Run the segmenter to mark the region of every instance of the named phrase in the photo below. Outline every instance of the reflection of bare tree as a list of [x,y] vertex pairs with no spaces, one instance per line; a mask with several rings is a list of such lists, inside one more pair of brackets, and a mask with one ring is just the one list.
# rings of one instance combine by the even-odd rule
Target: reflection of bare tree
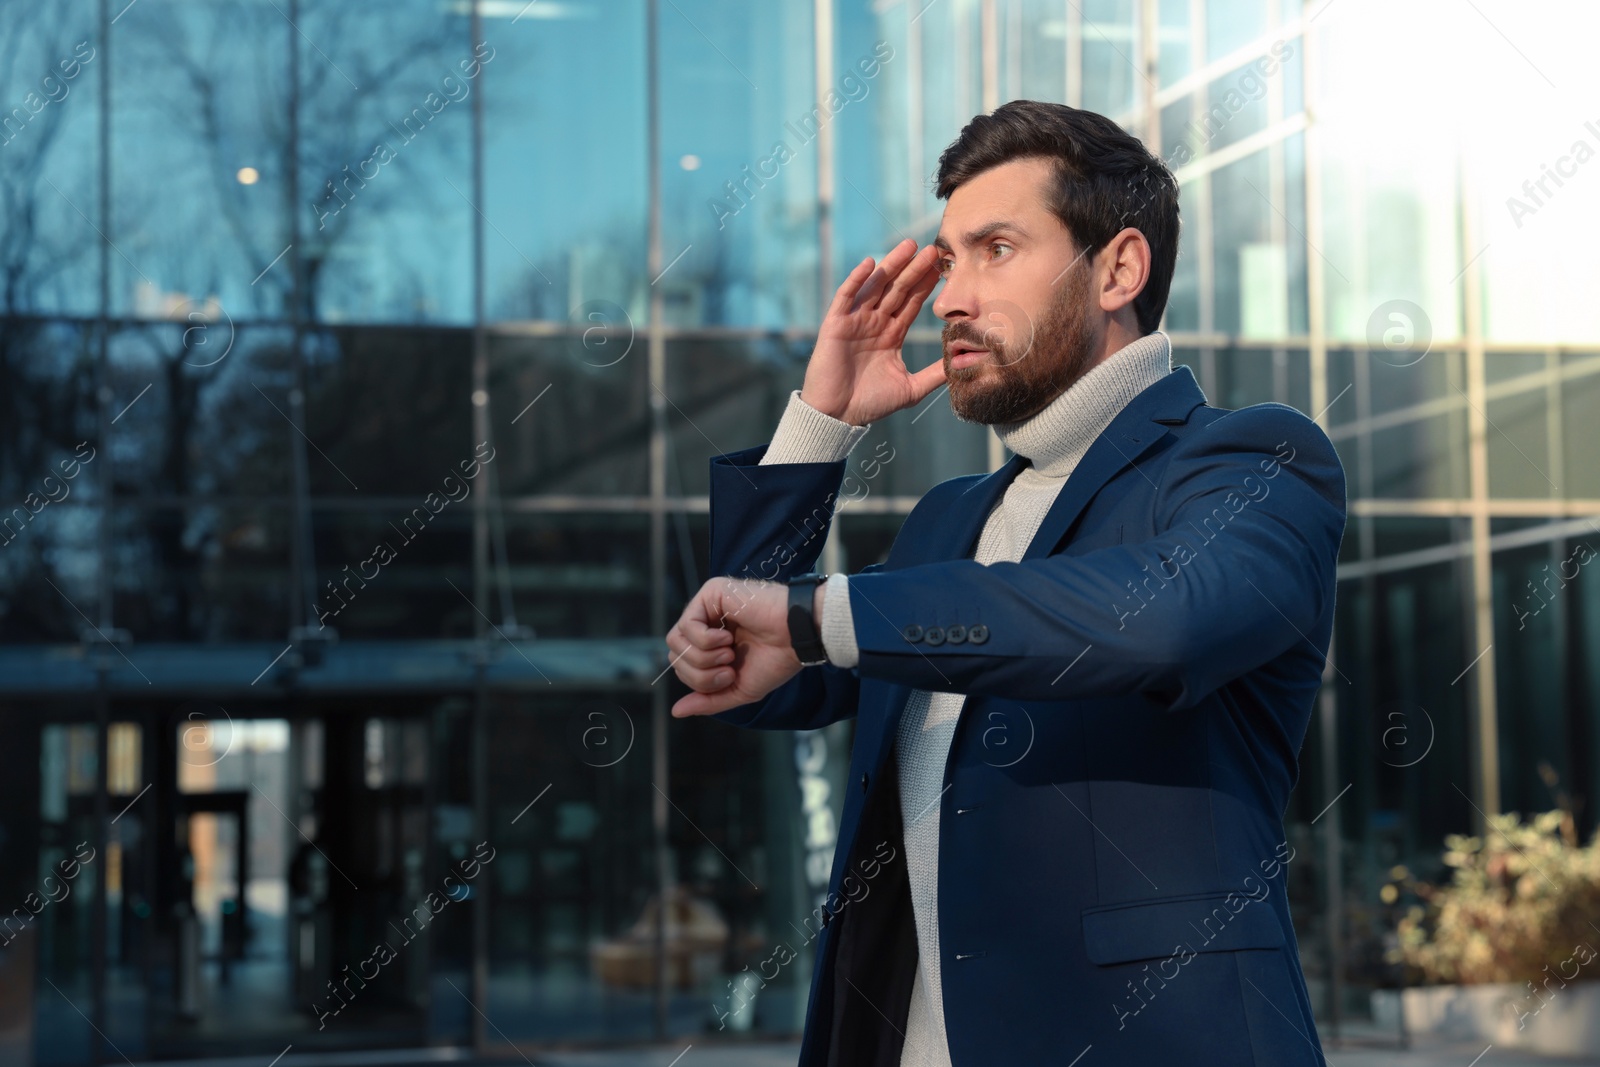
[[[470,50],[463,19],[440,10],[397,17],[391,10],[317,0],[301,0],[293,28],[274,4],[224,3],[150,8],[130,26],[129,63],[152,74],[137,85],[148,106],[185,136],[170,147],[193,149],[193,156],[172,161],[202,171],[217,218],[201,211],[176,221],[163,211],[157,217],[189,227],[189,234],[159,241],[167,274],[192,283],[196,248],[232,261],[229,273],[238,278],[240,263],[263,268],[283,252],[298,231],[308,316],[313,319],[323,268],[347,236],[355,215],[380,216],[415,188],[416,153],[398,153],[385,179],[362,188],[360,213],[341,212],[319,219],[310,204],[324,195],[325,183],[372,155],[376,139],[395,139],[389,124],[414,108]],[[278,294],[275,312],[288,308],[292,278],[287,268],[270,271],[250,288]],[[147,201],[125,215],[147,219],[162,190],[132,190]],[[288,47],[299,49],[299,85],[288,85]],[[242,165],[254,167],[265,190],[238,181]],[[291,200],[291,172],[298,161],[299,193]],[[261,211],[263,193],[280,197],[270,210]],[[231,240],[218,242],[217,220]]]
[[[0,517],[8,517],[23,530],[0,548],[0,638],[37,640],[42,632],[75,633],[76,617],[43,580],[47,573],[74,589],[62,573],[82,561],[75,553],[93,534],[59,503],[33,514],[25,500],[45,494],[44,478],[60,474],[55,464],[72,454],[76,444],[93,438],[94,379],[91,334],[79,326],[44,321],[33,314],[76,282],[91,283],[96,250],[92,241],[80,240],[83,225],[74,205],[92,208],[93,173],[67,166],[71,152],[69,123],[92,78],[62,79],[58,63],[73,58],[73,44],[93,37],[57,5],[3,0],[0,11],[0,118],[7,120],[0,147]],[[94,475],[82,472],[66,486],[79,501],[89,496]],[[46,75],[55,75],[49,94],[42,83]]]
[[[45,288],[73,264],[93,259],[93,244],[67,238],[79,228],[52,228],[42,224],[74,208],[63,200],[63,194],[84,205],[91,205],[92,174],[78,170],[47,177],[50,161],[57,156],[66,118],[91,79],[62,80],[57,64],[73,58],[73,43],[93,38],[83,27],[70,23],[58,6],[29,3],[25,0],[0,0],[0,89],[0,116],[7,121],[0,152],[0,310],[9,316],[35,307]],[[45,104],[36,114],[27,102],[30,93],[36,102],[49,99],[40,82],[49,74],[66,94]]]
[[[118,25],[124,69],[113,91],[119,109],[133,112],[156,136],[156,146],[135,145],[134,164],[112,169],[120,238],[137,272],[153,283],[167,306],[182,298],[159,292],[171,288],[195,301],[221,292],[231,316],[292,317],[293,263],[300,260],[304,319],[315,320],[326,266],[348,239],[354,218],[384,216],[418,183],[405,177],[414,159],[402,157],[364,191],[359,209],[319,221],[309,206],[325,179],[371,154],[374,138],[388,131],[388,115],[403,116],[460,56],[470,54],[464,20],[431,7],[398,15],[390,9],[301,0],[292,26],[278,5],[224,1],[205,4],[154,4],[133,11]],[[161,596],[131,602],[140,626],[169,639],[208,637],[207,568],[237,568],[268,549],[278,570],[288,566],[280,508],[266,501],[288,491],[290,427],[283,414],[294,378],[290,333],[243,338],[228,359],[212,365],[217,349],[232,340],[232,326],[214,318],[207,327],[135,329],[118,336],[112,361],[117,391],[130,396],[153,381],[147,417],[120,425],[119,495],[153,493],[171,499],[215,494],[262,497],[267,510],[193,507],[123,511],[118,537],[122,547],[159,576]],[[192,195],[180,200],[157,179],[166,167]],[[298,81],[291,86],[290,48],[298,52]],[[241,282],[276,260],[277,265],[248,286]],[[401,287],[422,288],[401,269]],[[233,589],[228,599],[249,598],[248,590]],[[429,131],[443,147],[444,131]],[[212,347],[196,350],[197,335]]]
[[[571,332],[563,339],[537,343],[533,362],[521,357],[496,362],[496,404],[514,415],[519,406],[504,398],[531,397],[547,385],[567,400],[511,427],[507,440],[518,475],[502,485],[508,493],[593,492],[641,470],[650,430],[649,385],[644,372],[649,279],[631,270],[643,261],[641,226],[623,219],[605,228],[596,244],[611,251],[613,285],[606,288],[602,271],[582,276],[588,264],[575,249],[546,256],[511,288],[525,317],[568,322]],[[669,427],[712,426],[731,396],[756,396],[775,380],[772,364],[757,353],[774,351],[762,342],[721,341],[703,346],[676,344],[669,351]],[[718,326],[725,321],[727,294],[738,278],[727,236],[709,227],[693,240],[695,255],[685,257],[659,278],[668,326]],[[600,304],[612,304],[626,312],[635,334],[633,352],[624,360],[608,367],[605,352],[584,347],[583,331],[595,322],[584,318]],[[670,458],[669,492],[686,483],[678,466],[686,461],[674,453]],[[696,463],[700,461],[700,431],[691,429]],[[749,358],[734,357],[742,349]]]

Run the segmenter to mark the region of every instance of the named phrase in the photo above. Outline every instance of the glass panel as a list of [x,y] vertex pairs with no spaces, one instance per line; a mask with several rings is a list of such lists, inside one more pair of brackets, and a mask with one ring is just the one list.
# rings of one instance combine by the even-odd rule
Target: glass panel
[[1600,420],[1593,414],[1600,409],[1600,372],[1600,359],[1592,355],[1569,355],[1562,357],[1560,365],[1565,376],[1561,386],[1559,416],[1563,450],[1561,484],[1564,496],[1588,500],[1600,499],[1600,465],[1593,461],[1600,453]]
[[[484,38],[494,54],[483,71],[486,307],[489,320],[581,320],[585,303],[600,299],[627,309],[637,322],[646,322],[650,276],[646,274],[647,164],[644,3],[640,0],[605,5],[481,3]],[[722,62],[701,37],[693,36],[702,69]],[[670,7],[661,8],[662,24],[676,20],[684,33],[695,34]],[[727,18],[690,12],[702,26],[719,27]],[[661,46],[665,68],[673,69],[679,53]],[[682,209],[709,214],[700,201],[690,200]]]
[[301,0],[296,21],[300,79],[298,99],[300,187],[305,206],[298,225],[305,273],[311,288],[309,314],[320,321],[470,323],[473,314],[472,273],[471,98],[495,52],[491,44],[475,50],[470,39],[467,4],[415,4],[355,5],[321,0]]
[[1267,31],[1270,12],[1277,0],[1228,0],[1228,2],[1213,2],[1205,4],[1206,24],[1207,59],[1212,62],[1242,47]]
[[111,442],[119,494],[142,496],[281,496],[289,492],[289,453],[293,431],[285,399],[292,376],[292,332],[283,327],[236,328],[226,321],[196,321],[190,326],[164,324],[128,327],[113,333],[108,376],[113,419]]
[[[743,1031],[791,1034],[803,1016],[809,976],[800,956],[812,951],[800,936],[800,926],[810,909],[800,888],[802,854],[797,825],[802,822],[801,777],[812,768],[800,766],[801,744],[791,735],[723,728],[722,723],[672,720],[671,807],[667,830],[672,868],[690,903],[701,957],[689,964],[699,982],[688,992],[689,983],[674,982],[675,989],[684,991],[671,1025],[681,1033]],[[835,777],[827,791],[838,804],[843,782]],[[745,966],[766,980],[757,984],[739,976]],[[674,687],[673,700],[686,689]],[[719,938],[718,918],[726,935]]]
[[157,319],[277,317],[286,313],[292,287],[292,274],[282,256],[293,242],[288,216],[290,182],[288,51],[296,31],[275,5],[233,0],[196,5],[185,0],[145,0],[112,27],[117,55],[111,76],[117,117],[112,125],[112,225],[108,233],[118,252],[111,257],[111,313]]
[[[1528,10],[1509,0],[1484,3],[1481,18],[1448,25],[1429,19],[1442,32],[1434,36],[1441,48],[1413,65],[1406,77],[1427,78],[1445,114],[1457,113],[1462,167],[1478,190],[1477,247],[1466,249],[1461,266],[1472,260],[1484,283],[1484,332],[1487,340],[1517,343],[1600,343],[1600,323],[1593,311],[1594,259],[1583,251],[1600,239],[1600,214],[1592,210],[1596,123],[1590,102],[1600,96],[1600,68],[1594,63],[1591,43],[1600,32],[1600,7],[1579,1],[1539,6],[1538,15],[1551,20],[1550,30],[1530,40],[1518,34],[1515,21]],[[1551,85],[1561,86],[1550,107],[1531,109],[1520,105],[1534,94],[1551,92]],[[1525,55],[1513,53],[1499,34],[1480,35],[1484,20],[1504,30]],[[1469,130],[1502,129],[1505,135],[1490,140],[1472,136]]]
[[[1573,605],[1567,616],[1572,624],[1569,648],[1572,659],[1568,705],[1572,719],[1580,728],[1575,734],[1571,764],[1575,772],[1568,787],[1576,794],[1593,797],[1597,777],[1600,773],[1600,568],[1594,567],[1594,555],[1580,556],[1584,563],[1572,593]],[[1600,541],[1585,534],[1577,543],[1586,544],[1593,551],[1600,550]]]
[[[910,172],[916,164],[907,147],[909,124],[907,83],[913,64],[905,34],[906,4],[875,15],[868,6],[840,5],[836,7],[835,68],[839,78],[852,74],[847,106],[842,106],[830,124],[835,143],[835,184],[832,213],[833,261],[831,273],[833,284],[822,296],[823,309],[839,283],[864,257],[881,258],[892,246],[910,236],[921,242],[931,240],[936,226],[938,200],[931,200],[924,174]],[[918,323],[938,325],[926,304]]]
[[[674,622],[689,598],[709,577],[709,517],[704,513],[691,513],[675,509],[667,515],[667,536],[666,601],[669,620]],[[662,643],[663,655],[668,655]]]
[[466,638],[475,632],[471,554],[472,513],[463,493],[471,492],[471,483],[456,477],[454,493],[442,490],[418,499],[413,506],[371,511],[314,511],[313,534],[317,570],[312,615],[321,625],[333,627],[341,638]]
[[1581,604],[1580,591],[1571,587],[1580,572],[1572,545],[1559,541],[1496,552],[1493,557],[1494,580],[1496,683],[1499,704],[1498,731],[1503,781],[1502,809],[1529,812],[1549,810],[1558,803],[1548,784],[1538,779],[1546,767],[1563,788],[1573,781],[1572,755],[1583,749],[1573,743],[1582,737],[1583,723],[1571,721],[1575,711],[1566,691],[1568,618]]
[[[1314,410],[1312,402],[1312,377],[1309,352],[1297,350],[1274,352],[1275,384],[1275,399],[1294,407],[1313,419],[1320,419],[1333,401],[1333,394],[1326,394],[1322,403],[1323,411]],[[1282,393],[1276,390],[1282,385]]]
[[[94,391],[96,348],[94,329],[84,324],[30,319],[8,321],[0,333],[0,465],[0,507],[16,507],[31,493],[41,497],[69,495],[78,500],[93,497],[99,444],[96,434],[98,407]],[[68,478],[61,463],[78,459],[79,465]],[[51,476],[70,482],[62,488],[44,481]]]
[[1537,388],[1488,402],[1487,406],[1488,432],[1487,442],[1490,494],[1494,497],[1527,498],[1549,498],[1560,494],[1552,469],[1548,417],[1548,394],[1545,388]]
[[289,624],[286,575],[288,567],[288,514],[281,504],[196,504],[187,508],[141,507],[119,503],[114,511],[112,581],[115,617],[119,628],[129,631],[136,641],[188,641],[281,640]]
[[1180,250],[1176,261],[1161,329],[1168,331],[1199,331],[1201,327],[1199,260],[1190,250],[1193,239],[1189,231],[1197,197],[1195,181],[1180,184]]
[[860,514],[845,516],[836,527],[842,542],[844,569],[847,573],[858,572],[867,566],[885,561],[906,518],[905,514]]
[[[1468,640],[1458,564],[1442,564],[1383,576],[1374,582],[1376,626],[1365,639],[1355,634],[1341,634],[1341,639],[1366,640],[1353,650],[1372,665],[1373,684],[1368,693],[1363,727],[1354,731],[1344,766],[1354,771],[1370,767],[1376,779],[1357,810],[1370,803],[1381,831],[1364,878],[1374,887],[1387,879],[1386,867],[1395,862],[1434,864],[1443,836],[1469,823],[1467,803],[1452,785],[1469,782],[1469,736],[1447,725],[1467,721],[1470,691],[1452,683],[1473,653],[1462,654]],[[1361,815],[1344,812],[1345,826],[1360,827]],[[1364,761],[1358,757],[1362,747],[1370,753]]]
[[650,429],[646,340],[627,320],[613,320],[603,314],[588,331],[553,337],[490,335],[489,348],[493,424],[496,453],[492,474],[500,492],[508,496],[527,494],[639,495],[648,494],[648,440]]
[[1547,369],[1547,357],[1544,353],[1524,352],[1492,352],[1485,355],[1485,384],[1491,386],[1531,375],[1539,374]]
[[[1350,497],[1465,497],[1468,491],[1467,414],[1462,384],[1463,361],[1458,353],[1434,353],[1417,363],[1396,367],[1375,354],[1330,351],[1329,358],[1330,419],[1333,438],[1345,467]],[[1436,401],[1441,401],[1439,413],[1374,429],[1361,421],[1364,403],[1373,409],[1370,418]]]
[[1338,776],[1330,781],[1323,774],[1323,731],[1313,724],[1300,759],[1305,774],[1291,799],[1290,833],[1306,866],[1291,875],[1291,901],[1318,1012],[1328,1008],[1322,990],[1329,974],[1329,922],[1342,923],[1343,974],[1351,995],[1345,1012],[1362,1014],[1369,989],[1393,986],[1396,976],[1382,949],[1392,933],[1393,916],[1383,908],[1353,909],[1338,917],[1320,884],[1327,876],[1320,863],[1327,843],[1320,839],[1336,822],[1324,816],[1330,800],[1338,796],[1337,824],[1347,845],[1341,865],[1345,899],[1375,899],[1396,864],[1406,864],[1420,877],[1435,877],[1443,835],[1470,829],[1473,812],[1460,790],[1469,782],[1468,733],[1452,726],[1466,720],[1469,691],[1449,683],[1473,652],[1464,653],[1459,570],[1443,565],[1340,584],[1336,638],[1341,679],[1337,696]]
[[[1318,52],[1317,121],[1324,162],[1322,201],[1328,332],[1335,339],[1377,341],[1398,309],[1414,322],[1416,331],[1444,340],[1458,338],[1462,319],[1459,278],[1464,264],[1482,249],[1461,250],[1459,147],[1481,120],[1480,110],[1505,93],[1505,85],[1480,75],[1484,69],[1503,69],[1505,43],[1495,35],[1479,35],[1479,27],[1440,16],[1437,9],[1424,6],[1393,7],[1375,0],[1362,0],[1333,21],[1318,20],[1313,40]],[[1423,33],[1442,46],[1419,63],[1402,42],[1409,33]],[[1399,35],[1373,41],[1363,18],[1389,18]],[[1398,79],[1378,85],[1360,71],[1394,68]],[[1364,57],[1360,65],[1346,61],[1355,54]]]
[[[814,325],[819,320],[818,281],[816,141],[819,131],[843,111],[862,108],[873,84],[844,57],[819,107],[814,75],[813,10],[806,4],[746,4],[715,0],[684,1],[661,9],[660,49],[679,61],[663,65],[660,92],[663,233],[661,275],[650,282],[663,293],[665,321],[673,325],[743,325],[772,328]],[[864,70],[881,68],[871,51],[861,58]]]
[[[396,494],[421,500],[423,493],[461,493],[446,482],[494,453],[492,446],[471,440],[471,339],[469,331],[440,329],[363,329],[324,330],[307,338],[306,458],[312,493],[336,496]],[[291,410],[282,394],[268,394],[285,413]]]
[[1158,0],[1159,40],[1158,80],[1161,85],[1170,85],[1189,74],[1193,66],[1193,38],[1189,19],[1194,13],[1194,6],[1186,0]]
[[[34,1028],[41,1061],[85,1063],[101,1049],[84,1016],[92,1006],[91,974],[93,910],[98,897],[95,891],[96,865],[107,861],[95,847],[96,731],[92,723],[59,721],[44,726],[39,735],[39,831],[36,869],[30,874],[28,892],[50,898],[31,924],[31,945],[7,949],[33,952],[35,961]],[[84,714],[84,709],[52,707],[48,711],[56,716]]]
[[1468,496],[1466,419],[1459,413],[1451,413],[1372,432],[1371,438],[1372,470],[1372,495],[1378,497],[1421,498],[1437,497],[1460,498]]
[[1133,107],[1140,91],[1135,82],[1140,75],[1137,65],[1139,52],[1138,17],[1133,0],[1093,0],[1082,5],[1083,108],[1109,115],[1122,115]]
[[1056,0],[1002,0],[997,4],[1002,101],[1025,99],[1066,102],[1066,26],[1064,6]]
[[1218,385],[1217,396],[1209,399],[1213,406],[1234,409],[1253,404],[1272,401],[1277,399],[1274,376],[1274,354],[1267,350],[1221,350],[1216,353]]
[[87,326],[22,318],[0,329],[0,462],[0,639],[23,641],[75,640],[89,626],[80,611],[98,621],[97,568],[99,513],[93,505],[104,498],[105,455],[97,436],[93,331]]
[[881,40],[885,46],[882,74],[877,77],[874,127],[883,179],[882,189],[864,186],[851,165],[852,155],[843,155],[837,197],[841,211],[854,211],[862,226],[837,226],[840,267],[854,266],[867,256],[880,256],[903,236],[932,241],[944,206],[933,194],[933,177],[940,155],[982,108],[981,12],[977,3],[918,3],[914,1],[880,7],[875,33],[852,35],[850,61],[858,61]]
[[[643,1040],[651,1036],[654,972],[648,907],[657,885],[650,811],[658,796],[650,778],[652,736],[649,700],[639,695],[579,694],[496,698],[489,724],[492,866],[489,1014],[505,1041]],[[699,1032],[706,1009],[705,987],[719,970],[728,930],[724,920],[697,894],[684,907],[690,918],[689,943],[671,938],[669,961],[691,989],[673,997],[672,1029]],[[706,841],[673,814],[684,835]],[[700,943],[719,935],[722,940],[713,947]],[[720,834],[720,823],[700,824]]]
[[1213,262],[1214,328],[1223,333],[1241,333],[1254,337],[1284,336],[1287,332],[1287,249],[1279,225],[1275,241],[1275,215],[1267,154],[1258,153],[1213,173],[1211,177],[1215,258]]
[[106,64],[102,37],[97,31],[96,5],[88,0],[56,0],[50,4],[6,3],[0,23],[0,53],[6,57],[0,74],[0,198],[6,207],[0,217],[0,306],[10,326],[18,313],[92,315],[98,311],[101,249],[97,228],[103,230],[98,186],[101,73]]
[[[649,515],[634,513],[558,513],[531,515],[511,513],[505,517],[505,541],[511,565],[508,572],[497,567],[494,582],[509,584],[518,623],[532,628],[539,637],[598,639],[654,635],[649,625]],[[498,621],[502,615],[486,606],[485,611]],[[495,604],[498,608],[503,594],[497,590]]]
[[771,441],[793,389],[800,388],[812,342],[808,338],[793,342],[767,338],[746,341],[706,339],[672,341],[668,344],[667,415],[670,463],[668,491],[685,495],[705,495],[709,490],[709,469],[711,458]]
[[[1296,72],[1284,62],[1294,54],[1293,46],[1285,42],[1276,46],[1269,45],[1242,65],[1218,76],[1199,92],[1205,112],[1196,124],[1192,119],[1186,142],[1192,146],[1191,155],[1198,156],[1200,144],[1209,152],[1220,151],[1266,129],[1272,120],[1270,93],[1282,91],[1282,86]],[[1214,13],[1219,6],[1214,4],[1208,7]]]
[[861,116],[844,112],[838,145],[835,244],[835,276],[840,277],[867,255],[877,258],[904,235],[930,241],[937,226],[920,223],[938,217],[943,205],[933,197],[928,175],[933,169],[940,146],[924,146],[921,127],[922,88],[913,82],[921,56],[921,39],[910,20],[915,13],[907,3],[888,5],[874,12],[846,4],[840,15],[859,10],[861,18],[842,17],[838,28],[842,53],[858,58],[882,42],[891,55],[875,82],[869,131],[862,131]]
[[[34,516],[27,500],[40,500],[32,495],[0,517],[0,601],[0,639],[15,642],[72,642],[97,639],[92,627],[99,621],[99,543],[101,515],[98,507],[73,502],[45,503]],[[67,488],[73,485],[62,478],[49,483]],[[80,475],[79,490],[90,485],[88,477]]]
[[1216,355],[1220,398],[1210,398],[1215,406],[1234,408],[1256,403],[1275,402],[1289,405],[1311,417],[1317,413],[1311,410],[1309,356],[1303,351],[1237,349],[1218,351]]
[[1458,532],[1470,537],[1470,528],[1460,526],[1463,520],[1450,518],[1381,516],[1373,519],[1374,529],[1374,553],[1377,558],[1451,544]]
[[1329,422],[1336,426],[1368,416],[1381,416],[1437,402],[1446,410],[1466,411],[1465,359],[1460,352],[1432,351],[1420,357],[1411,352],[1330,350],[1328,356]]
[[1394,353],[1383,350],[1375,350],[1357,357],[1367,360],[1371,414],[1378,416],[1438,400],[1445,401],[1450,409],[1465,415],[1467,401],[1466,366],[1464,354],[1458,352],[1430,351],[1419,360],[1413,351]]

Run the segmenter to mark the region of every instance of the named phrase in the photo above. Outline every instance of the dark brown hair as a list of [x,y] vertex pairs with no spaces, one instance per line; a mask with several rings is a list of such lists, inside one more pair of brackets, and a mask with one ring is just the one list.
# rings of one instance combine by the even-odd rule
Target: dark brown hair
[[1137,139],[1103,115],[1050,102],[1019,100],[1006,103],[992,113],[975,117],[940,157],[936,178],[936,197],[946,200],[958,186],[992,167],[1021,158],[1043,158],[1053,161],[1056,179],[1047,204],[1086,256],[1095,254],[1126,226],[1139,229],[1150,246],[1152,262],[1149,279],[1133,304],[1142,335],[1158,328],[1166,304],[1175,266],[1179,233],[1178,185],[1168,168]]

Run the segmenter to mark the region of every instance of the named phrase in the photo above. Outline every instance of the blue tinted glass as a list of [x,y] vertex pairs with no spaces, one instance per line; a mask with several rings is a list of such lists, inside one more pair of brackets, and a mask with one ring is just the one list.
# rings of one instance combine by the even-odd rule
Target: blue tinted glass
[[108,373],[111,451],[119,495],[261,497],[288,493],[290,487],[289,460],[293,431],[285,398],[292,378],[292,332],[286,327],[236,327],[225,319],[214,323],[199,321],[187,326],[166,323],[131,326],[112,334]]
[[327,322],[470,322],[472,315],[472,106],[495,49],[473,47],[464,5],[391,4],[372,6],[301,0],[297,21],[300,29],[299,144],[302,203],[295,205],[313,316]]
[[0,149],[0,303],[0,312],[93,314],[99,305],[100,233],[105,228],[100,209],[98,181],[100,72],[105,65],[103,43],[96,30],[95,5],[87,0],[60,0],[46,4],[7,0],[0,9]]
[[176,0],[144,0],[126,10],[111,29],[117,58],[111,72],[115,117],[112,127],[112,219],[108,233],[118,252],[110,258],[110,311],[117,315],[184,320],[191,310],[220,307],[235,320],[284,314],[290,290],[289,249],[290,136],[287,50],[295,31],[274,5],[227,0],[202,5]]
[[[648,304],[645,252],[648,195],[644,7],[642,0],[616,4],[495,2],[482,4],[484,42],[495,51],[483,72],[484,118],[486,313],[491,320],[581,320],[580,305],[601,299],[628,309],[638,323],[646,321]],[[662,50],[664,66],[681,62],[673,52]]]
[[677,325],[736,325],[780,328],[815,324],[818,313],[817,192],[818,146],[825,129],[851,108],[861,110],[870,88],[855,71],[839,70],[818,103],[812,45],[813,15],[810,5],[756,5],[717,0],[685,0],[661,8],[662,263],[656,286],[664,293],[666,322]]

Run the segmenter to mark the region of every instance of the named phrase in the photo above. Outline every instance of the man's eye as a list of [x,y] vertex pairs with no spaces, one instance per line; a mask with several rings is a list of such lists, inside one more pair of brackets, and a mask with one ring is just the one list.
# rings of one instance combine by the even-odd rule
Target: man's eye
[[953,267],[953,261],[947,257],[937,260],[937,267],[940,274],[948,274]]
[[998,253],[1003,250],[1006,252],[1012,251],[1011,246],[1002,242],[993,242],[990,247],[992,252]]

